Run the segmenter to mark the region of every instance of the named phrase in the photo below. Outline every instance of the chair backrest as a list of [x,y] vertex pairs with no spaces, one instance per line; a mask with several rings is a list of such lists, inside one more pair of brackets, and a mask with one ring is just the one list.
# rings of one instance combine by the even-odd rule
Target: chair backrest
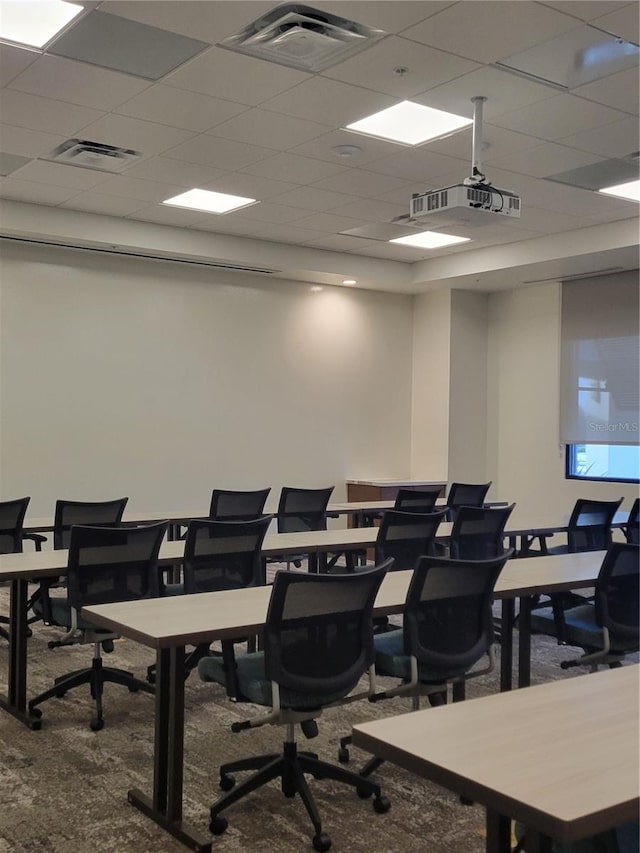
[[627,524],[625,526],[625,535],[628,542],[636,545],[640,544],[640,498],[636,498],[629,513]]
[[22,552],[23,532],[23,523],[30,497],[26,497],[18,499],[0,502],[0,553],[4,554]]
[[265,516],[258,519],[246,521],[223,521],[195,519],[189,523],[186,536],[183,565],[184,590],[186,594],[232,589],[258,585],[262,584],[261,552],[263,541],[273,516]]
[[407,596],[403,617],[404,653],[416,656],[419,664],[436,673],[463,673],[469,669],[483,656],[494,641],[492,602],[494,586],[502,568],[515,551],[511,549],[498,558],[487,560],[459,560],[426,556],[421,558],[415,568]]
[[69,547],[71,527],[75,525],[116,527],[121,521],[128,497],[100,502],[92,502],[61,500],[56,501],[55,509],[53,539],[55,549],[65,549]]
[[473,484],[453,482],[451,483],[447,497],[447,505],[450,510],[449,516],[451,520],[455,520],[455,516],[458,508],[462,506],[483,506],[487,494],[492,483],[492,480],[487,483],[481,484]]
[[425,486],[419,490],[414,490],[406,488],[400,488],[396,496],[394,508],[401,511],[406,512],[428,513],[433,511],[441,491],[442,486],[438,485],[430,488]]
[[332,486],[326,488],[314,489],[283,487],[280,496],[277,517],[277,526],[278,532],[295,532],[326,529],[326,509],[334,487]]
[[504,553],[504,532],[507,521],[515,504],[502,507],[479,507],[463,506],[458,509],[451,533],[450,542],[450,554],[452,558],[463,560],[486,560],[498,557]]
[[158,595],[158,556],[161,544],[168,527],[168,521],[137,527],[102,527],[74,525],[70,535],[67,579],[69,604],[77,610],[85,606],[155,597]]
[[605,550],[612,544],[612,535],[611,526],[615,515],[622,501],[622,497],[619,501],[601,501],[586,499],[577,499],[568,524],[567,533],[568,551],[573,552],[600,550]]
[[413,569],[420,556],[433,553],[433,545],[439,524],[445,519],[446,511],[427,513],[402,512],[395,510],[388,510],[384,514],[380,525],[375,548],[375,560],[379,563],[389,558],[394,558],[394,570]]
[[318,696],[318,705],[322,704],[322,696],[348,693],[374,661],[372,610],[379,587],[392,560],[369,571],[342,575],[319,575],[279,571],[275,578],[264,631],[265,668],[267,678],[285,688],[303,693],[307,696]]
[[639,587],[640,571],[640,546],[630,543],[613,543],[608,550],[600,570],[595,589],[596,622],[602,627],[607,627],[611,633],[620,638],[628,638],[637,644],[640,637],[639,618],[640,591]]
[[216,489],[212,491],[209,514],[209,519],[231,521],[247,521],[259,518],[264,515],[264,507],[271,488],[249,491],[240,491]]

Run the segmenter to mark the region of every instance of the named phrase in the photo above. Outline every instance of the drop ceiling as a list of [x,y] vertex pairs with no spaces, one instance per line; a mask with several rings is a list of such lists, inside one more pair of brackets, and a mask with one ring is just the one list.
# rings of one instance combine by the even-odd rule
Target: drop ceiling
[[[356,54],[315,74],[229,51],[218,44],[272,9],[275,3],[176,0],[109,0],[83,4],[86,13],[43,52],[0,44],[0,233],[79,245],[119,245],[127,252],[163,246],[164,255],[271,267],[292,278],[330,284],[351,276],[363,287],[415,294],[442,285],[490,290],[597,270],[637,267],[638,203],[600,195],[590,189],[602,174],[637,171],[638,133],[638,67],[624,68],[570,89],[506,69],[503,62],[568,43],[571,32],[584,42],[586,26],[638,44],[638,3],[594,0],[564,2],[393,0],[309,3],[315,8],[386,33]],[[487,180],[522,197],[522,216],[517,222],[493,217],[487,225],[462,229],[421,221],[418,228],[440,230],[470,238],[468,243],[432,251],[388,243],[405,228],[411,194],[460,183],[471,171],[472,129],[413,148],[345,131],[343,126],[405,100],[471,117],[475,95],[485,95],[482,164]],[[118,175],[51,161],[52,152],[69,139],[88,140],[135,151],[139,156]],[[194,187],[258,199],[259,204],[222,216],[164,206],[160,202]],[[131,51],[138,38],[144,40],[144,52]],[[120,34],[118,39],[103,38],[106,31]]]

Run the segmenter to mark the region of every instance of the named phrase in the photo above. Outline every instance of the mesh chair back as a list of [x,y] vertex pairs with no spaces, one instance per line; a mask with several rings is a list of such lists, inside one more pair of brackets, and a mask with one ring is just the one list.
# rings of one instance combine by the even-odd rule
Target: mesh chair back
[[53,540],[55,549],[69,549],[71,527],[75,525],[102,526],[117,526],[121,521],[128,497],[118,499],[101,502],[87,502],[63,500],[58,500],[55,507],[54,528]]
[[326,509],[334,487],[332,486],[327,488],[317,489],[310,489],[283,487],[280,495],[277,520],[277,528],[279,533],[315,530],[323,530],[327,528],[326,515]]
[[168,522],[162,522],[148,526],[110,528],[106,527],[74,526],[70,536],[67,580],[69,604],[77,610],[85,606],[155,597],[158,595],[158,555],[162,540],[167,530]]
[[503,507],[476,507],[464,506],[459,508],[452,529],[450,541],[450,554],[452,558],[463,560],[485,560],[497,558],[504,553],[504,529],[515,504]]
[[568,552],[576,552],[608,549],[612,542],[611,526],[615,515],[622,501],[622,497],[619,501],[597,501],[585,499],[578,499],[571,514],[567,530]]
[[344,691],[345,696],[374,662],[372,610],[381,582],[392,561],[390,560],[367,572],[344,575],[310,575],[297,573],[279,572],[276,576],[271,596],[264,634],[265,665],[267,678],[286,688],[319,698],[319,705],[323,695]]
[[625,529],[625,535],[628,542],[636,545],[640,545],[640,498],[636,498],[632,506]]
[[22,552],[23,532],[23,524],[30,497],[27,497],[8,501],[0,502],[0,553],[5,554]]
[[439,524],[446,517],[446,511],[428,513],[400,512],[392,509],[384,513],[380,526],[375,548],[377,564],[389,558],[394,558],[393,570],[413,569],[421,555],[433,554],[433,544]]
[[417,490],[399,488],[396,498],[394,508],[401,511],[406,512],[428,513],[433,511],[441,491],[441,486],[436,486],[429,488],[424,488]]
[[273,516],[266,516],[259,519],[247,521],[223,521],[195,519],[190,522],[186,536],[183,566],[184,590],[186,594],[240,588],[262,584],[261,553],[263,541]]
[[234,521],[247,521],[259,518],[264,515],[264,507],[271,488],[249,491],[239,491],[214,489],[212,493],[209,514],[209,518],[217,520]]
[[487,483],[481,484],[470,484],[453,482],[450,487],[447,499],[447,504],[450,511],[449,516],[451,520],[455,520],[458,508],[462,506],[475,506],[479,507],[483,506],[486,496],[493,481]]
[[495,583],[505,563],[514,553],[512,548],[497,559],[474,561],[423,556],[418,562],[408,591],[403,620],[404,646],[405,654],[415,656],[420,664],[437,673],[441,671],[444,677],[452,671],[468,670],[483,656],[494,641],[494,631],[491,605]]
[[639,587],[640,567],[640,546],[628,543],[613,543],[609,549],[602,565],[596,585],[595,594],[596,620],[599,626],[608,628],[614,636],[634,640],[637,647],[640,636],[639,615],[640,591]]

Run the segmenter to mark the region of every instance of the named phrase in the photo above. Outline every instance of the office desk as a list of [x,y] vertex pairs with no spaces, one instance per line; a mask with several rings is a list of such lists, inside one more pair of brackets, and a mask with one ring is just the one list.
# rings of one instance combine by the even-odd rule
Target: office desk
[[353,726],[353,744],[484,805],[487,811],[486,853],[509,853],[510,817],[528,826],[528,850],[551,853],[551,837],[567,843],[600,832],[637,817],[639,796],[638,751],[638,715],[639,667],[631,664],[622,668],[560,680],[513,693],[500,694]]
[[[182,763],[184,736],[184,682],[183,669],[186,645],[255,634],[261,630],[265,622],[271,590],[267,587],[95,606],[83,609],[83,617],[156,650],[156,693],[153,795],[149,797],[138,790],[129,791],[129,801],[190,848],[199,851],[210,851],[210,841],[182,823]],[[521,594],[525,595],[540,591],[544,581],[551,590],[591,585],[601,565],[603,553],[548,557],[544,560],[515,560],[508,564],[509,572],[499,578],[496,587],[496,597],[509,601]],[[412,574],[411,570],[387,573],[376,599],[374,610],[375,615],[389,615],[402,610]],[[511,662],[511,650],[506,653],[503,639],[503,657]],[[548,564],[547,571],[540,575],[539,566],[543,562]]]

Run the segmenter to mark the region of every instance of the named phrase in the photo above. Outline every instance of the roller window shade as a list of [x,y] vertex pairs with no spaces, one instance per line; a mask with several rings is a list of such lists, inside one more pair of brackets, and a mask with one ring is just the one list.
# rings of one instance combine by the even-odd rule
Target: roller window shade
[[640,307],[638,270],[595,278],[573,280],[562,284],[560,419],[560,441],[566,444],[637,444],[640,434],[640,353],[639,320]]

